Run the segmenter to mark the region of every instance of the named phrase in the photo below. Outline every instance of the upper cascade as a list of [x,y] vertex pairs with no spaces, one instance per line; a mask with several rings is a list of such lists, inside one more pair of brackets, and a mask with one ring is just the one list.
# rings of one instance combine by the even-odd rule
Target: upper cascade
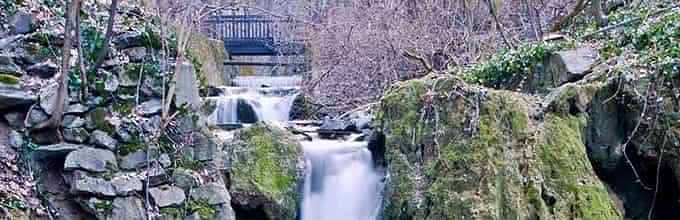
[[237,77],[233,82],[233,86],[218,88],[220,91],[218,96],[211,97],[207,97],[208,100],[215,100],[216,108],[210,116],[210,120],[218,125],[233,124],[250,124],[259,121],[288,121],[291,109],[294,101],[298,95],[300,90],[298,86],[302,78],[298,76],[286,76],[282,77]]

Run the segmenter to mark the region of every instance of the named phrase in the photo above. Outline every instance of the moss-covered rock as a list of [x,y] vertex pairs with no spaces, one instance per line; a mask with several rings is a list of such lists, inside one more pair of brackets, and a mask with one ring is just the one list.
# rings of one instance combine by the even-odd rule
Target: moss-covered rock
[[621,219],[620,215],[606,189],[595,174],[587,156],[583,133],[586,123],[586,117],[580,114],[547,113],[541,120],[535,119],[532,99],[513,92],[489,90],[467,85],[456,78],[447,76],[439,77],[432,76],[395,85],[384,97],[377,118],[386,137],[387,165],[391,177],[386,189],[384,219]]
[[258,123],[253,126],[237,132],[231,144],[228,148],[230,159],[230,174],[231,184],[230,189],[233,205],[235,205],[236,215],[239,216],[239,211],[252,212],[264,212],[271,219],[295,219],[298,208],[299,195],[298,191],[303,178],[302,171],[304,167],[302,148],[298,142],[293,139],[292,134],[278,127],[262,123]]

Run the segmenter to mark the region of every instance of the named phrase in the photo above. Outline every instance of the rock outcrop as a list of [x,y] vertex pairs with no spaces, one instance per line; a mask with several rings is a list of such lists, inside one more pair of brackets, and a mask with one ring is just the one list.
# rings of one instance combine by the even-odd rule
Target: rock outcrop
[[450,76],[432,76],[397,84],[383,98],[378,118],[386,143],[386,162],[391,178],[387,188],[384,218],[390,219],[553,219],[620,219],[621,215],[608,193],[607,189],[594,173],[586,152],[583,129],[587,126],[585,114],[555,111],[541,114],[537,102],[530,97],[507,91],[497,91],[468,85]]
[[298,190],[303,181],[304,162],[302,149],[299,143],[293,138],[291,133],[276,126],[262,123],[258,123],[250,127],[236,132],[234,139],[227,147],[229,157],[230,189],[232,200],[237,216],[258,216],[270,219],[295,219],[300,199]]

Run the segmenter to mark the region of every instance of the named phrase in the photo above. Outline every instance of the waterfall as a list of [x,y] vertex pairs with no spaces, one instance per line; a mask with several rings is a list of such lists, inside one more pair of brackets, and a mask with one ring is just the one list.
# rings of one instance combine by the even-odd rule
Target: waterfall
[[377,218],[380,212],[381,202],[381,195],[384,184],[382,173],[374,169],[371,154],[366,147],[367,142],[360,142],[328,140],[301,141],[304,149],[307,167],[304,188],[301,215],[301,220],[343,220],[347,219],[358,220],[372,220]]
[[208,97],[216,102],[216,109],[210,117],[214,123],[219,124],[252,123],[256,121],[288,121],[290,112],[294,101],[298,94],[298,88],[293,87],[260,88],[244,87],[221,87],[222,95],[215,97]]
[[[301,141],[305,157],[306,167],[299,220],[373,220],[378,218],[380,214],[384,184],[384,173],[374,168],[371,152],[367,148],[368,142],[337,140],[329,140],[321,139],[315,134],[313,139]],[[259,120],[270,121],[288,121],[290,112],[294,101],[299,92],[300,77],[237,77],[233,82],[234,86],[218,88],[222,91],[219,96],[207,98],[216,102],[216,109],[211,115],[212,121],[218,124],[253,123]],[[311,131],[319,128],[306,128],[305,131]],[[348,140],[354,140],[358,134],[356,134]]]

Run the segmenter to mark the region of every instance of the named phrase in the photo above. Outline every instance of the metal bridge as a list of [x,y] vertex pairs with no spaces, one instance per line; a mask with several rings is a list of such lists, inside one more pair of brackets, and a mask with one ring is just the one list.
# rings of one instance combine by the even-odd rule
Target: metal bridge
[[[222,14],[209,16],[203,23],[204,25],[203,29],[210,38],[223,40],[226,49],[230,56],[280,56],[299,55],[304,53],[304,43],[301,37],[302,33],[296,22],[284,19],[278,19],[271,16],[259,15],[226,15]],[[249,65],[249,63],[239,63],[231,65]],[[256,63],[256,65],[268,65],[266,64]]]

